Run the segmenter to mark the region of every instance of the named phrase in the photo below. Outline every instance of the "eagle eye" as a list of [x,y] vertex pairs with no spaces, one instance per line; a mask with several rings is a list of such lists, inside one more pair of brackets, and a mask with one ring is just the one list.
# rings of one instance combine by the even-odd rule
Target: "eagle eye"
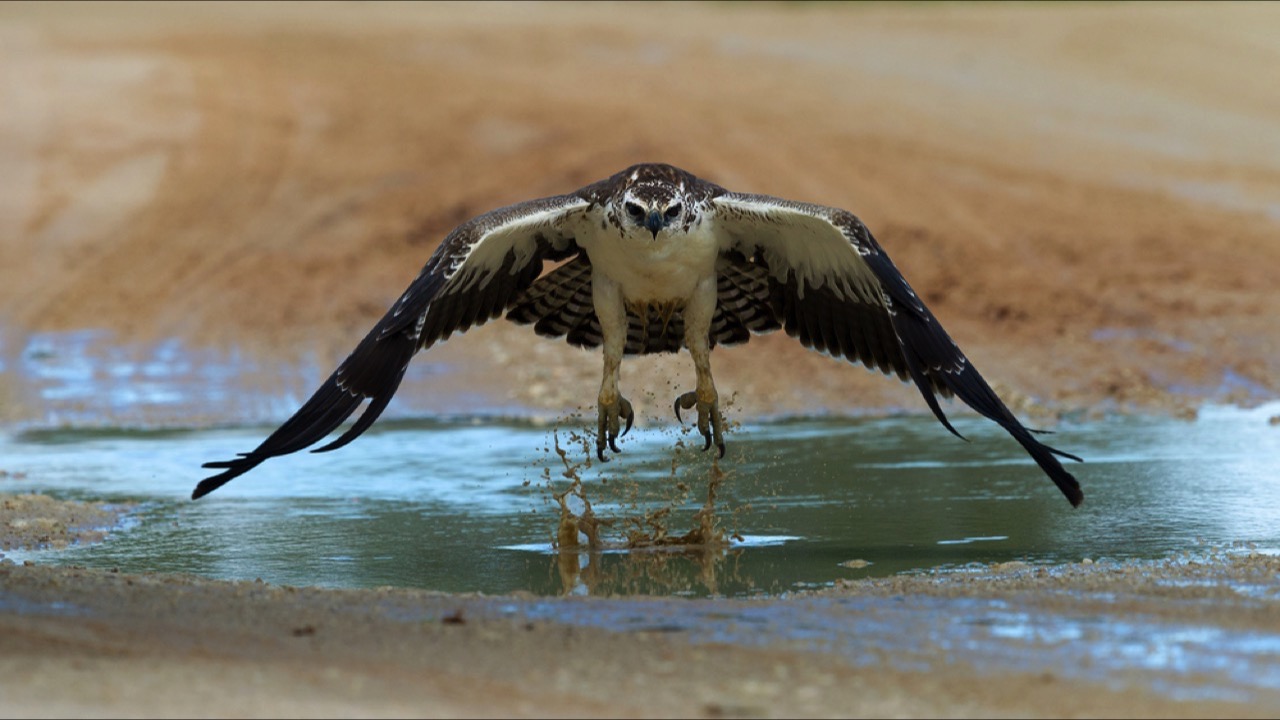
[[625,205],[627,213],[633,218],[638,219],[644,217],[644,209],[637,204],[629,202]]
[[665,213],[666,218],[670,220],[676,218],[680,214],[682,207],[681,203],[676,203],[667,209]]

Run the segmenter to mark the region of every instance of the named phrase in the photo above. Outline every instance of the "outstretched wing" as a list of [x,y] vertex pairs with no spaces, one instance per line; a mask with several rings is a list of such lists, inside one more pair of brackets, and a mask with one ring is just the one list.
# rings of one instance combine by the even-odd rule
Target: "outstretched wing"
[[939,421],[951,432],[960,437],[943,412],[935,396],[955,396],[1014,436],[1075,507],[1084,500],[1077,480],[1063,468],[1055,455],[1079,461],[1077,457],[1041,443],[1013,415],[942,327],[857,217],[843,210],[764,196],[726,192],[710,200],[723,257],[731,258],[735,267],[757,266],[756,274],[767,276],[768,298],[756,297],[759,302],[768,302],[787,333],[807,346],[912,380]]
[[502,314],[541,273],[543,260],[561,260],[579,251],[574,238],[584,225],[590,203],[576,193],[531,201],[490,212],[462,224],[446,237],[418,276],[385,315],[302,407],[255,449],[232,460],[205,463],[204,467],[224,470],[198,483],[192,499],[201,497],[272,457],[292,453],[314,444],[335,430],[368,398],[369,405],[355,423],[339,438],[313,452],[333,450],[355,439],[377,419],[396,391],[415,352]]

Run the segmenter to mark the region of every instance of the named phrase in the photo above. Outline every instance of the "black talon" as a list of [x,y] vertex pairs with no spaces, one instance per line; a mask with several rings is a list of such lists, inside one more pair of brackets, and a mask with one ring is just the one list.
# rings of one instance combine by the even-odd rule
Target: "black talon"
[[[712,444],[712,436],[709,431],[704,434],[705,442],[704,446],[703,451],[704,452],[710,448]],[[722,457],[723,453],[722,451],[721,455]]]
[[694,392],[688,392],[677,397],[673,405],[673,408],[678,421],[683,425],[683,421],[680,412],[682,406],[686,409],[694,408],[697,404],[696,396]]
[[726,448],[725,444],[722,442],[717,445],[719,453],[718,458],[723,459],[725,454]]
[[[598,409],[599,417],[597,439],[597,457],[600,462],[609,462],[604,453],[606,446],[614,453],[622,453],[617,444],[617,439],[626,434],[632,427],[636,416],[632,404],[624,398],[618,397],[616,402],[612,404],[601,404]],[[622,433],[618,433],[619,419],[626,419],[626,426]]]

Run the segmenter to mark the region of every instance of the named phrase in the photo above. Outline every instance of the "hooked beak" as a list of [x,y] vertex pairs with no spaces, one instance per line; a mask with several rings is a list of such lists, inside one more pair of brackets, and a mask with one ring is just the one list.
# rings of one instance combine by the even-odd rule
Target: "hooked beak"
[[655,210],[649,213],[646,220],[645,227],[651,231],[655,239],[657,234],[665,225],[662,214]]

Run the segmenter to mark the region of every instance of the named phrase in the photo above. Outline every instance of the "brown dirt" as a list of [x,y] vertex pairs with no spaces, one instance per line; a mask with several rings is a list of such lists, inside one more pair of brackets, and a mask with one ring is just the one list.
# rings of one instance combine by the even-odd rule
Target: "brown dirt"
[[96,502],[60,500],[41,494],[16,494],[0,493],[0,551],[18,548],[32,549],[63,548],[72,544],[102,541],[110,529],[117,525],[121,516],[130,507]]
[[[1204,401],[1253,402],[1280,394],[1280,293],[1276,293],[1280,137],[1273,131],[1278,101],[1270,77],[1280,10],[1271,5],[1203,6],[675,6],[646,10],[605,6],[395,6],[360,4],[286,7],[5,5],[0,12],[6,71],[2,77],[0,236],[5,238],[0,297],[12,357],[27,330],[107,328],[122,342],[180,337],[199,347],[239,349],[287,364],[315,358],[326,368],[340,360],[414,276],[440,238],[459,221],[502,204],[572,189],[638,161],[670,161],[727,186],[845,207],[861,215],[967,352],[1019,409],[1190,409]],[[780,334],[716,354],[719,382],[746,413],[921,407],[911,388],[810,353]],[[463,368],[450,383],[503,403],[557,411],[587,402],[598,379],[598,359],[503,322],[432,350],[432,359]],[[685,357],[630,361],[625,380],[639,400],[665,418],[671,378],[690,374]],[[457,396],[437,385],[418,388],[428,409]]]
[[[999,673],[970,665],[956,648],[943,644],[917,649],[927,672],[896,671],[889,663],[864,667],[797,642],[771,644],[699,642],[663,626],[619,632],[528,618],[529,598],[492,599],[391,588],[351,591],[209,581],[187,576],[138,576],[73,568],[0,565],[0,698],[0,712],[7,716],[321,716],[772,717],[777,716],[1272,717],[1280,702],[1272,693],[1248,702],[1226,699],[1174,700],[1141,672],[1121,687],[1078,681],[1071,670]],[[997,568],[991,575],[850,582],[834,593],[884,598],[887,608],[903,595],[1003,599],[1028,612],[1058,612],[1071,618],[1118,612],[1174,623],[1191,620],[1199,627],[1280,630],[1278,614],[1221,587],[1214,590],[1196,583],[1245,579],[1275,588],[1276,559],[1243,558],[1194,567],[1132,568],[1077,566],[1048,580],[1024,571]],[[764,620],[759,608],[788,602],[666,600],[663,612],[673,623],[686,622],[694,606],[729,618],[751,605],[755,623]],[[601,603],[651,613],[653,601],[584,599],[561,601],[585,614]],[[811,623],[832,622],[831,614],[799,607],[789,613],[811,613]],[[1170,578],[1192,581],[1176,588],[1164,583]]]
[[[0,358],[11,371],[28,332],[104,328],[121,343],[171,338],[281,364],[336,364],[413,277],[442,236],[461,220],[499,205],[574,188],[638,161],[669,161],[731,188],[841,206],[860,214],[961,345],[1019,411],[1193,410],[1204,401],[1253,403],[1280,395],[1280,242],[1280,138],[1273,68],[1280,67],[1280,4],[1151,4],[737,5],[31,4],[3,3],[0,18]],[[818,652],[683,643],[680,639],[470,618],[468,599],[403,591],[335,592],[3,565],[0,583],[0,715],[693,715],[1275,715],[1276,707],[1173,701],[1154,692],[1009,674],[996,681],[971,668],[939,661],[927,674],[847,667]],[[430,353],[458,369],[447,388],[421,387],[427,410],[459,392],[556,412],[593,398],[599,359],[495,322]],[[744,413],[921,407],[911,388],[841,365],[776,334],[716,355],[718,383]],[[630,361],[624,379],[640,412],[666,416],[674,378],[691,375],[684,357]],[[21,418],[28,391],[13,371],[0,372],[0,418]],[[384,597],[466,622],[385,622]],[[13,602],[56,600],[93,609],[84,615],[24,611]],[[1131,611],[1172,607],[1157,592]],[[1275,632],[1274,617],[1251,614],[1244,621]]]

